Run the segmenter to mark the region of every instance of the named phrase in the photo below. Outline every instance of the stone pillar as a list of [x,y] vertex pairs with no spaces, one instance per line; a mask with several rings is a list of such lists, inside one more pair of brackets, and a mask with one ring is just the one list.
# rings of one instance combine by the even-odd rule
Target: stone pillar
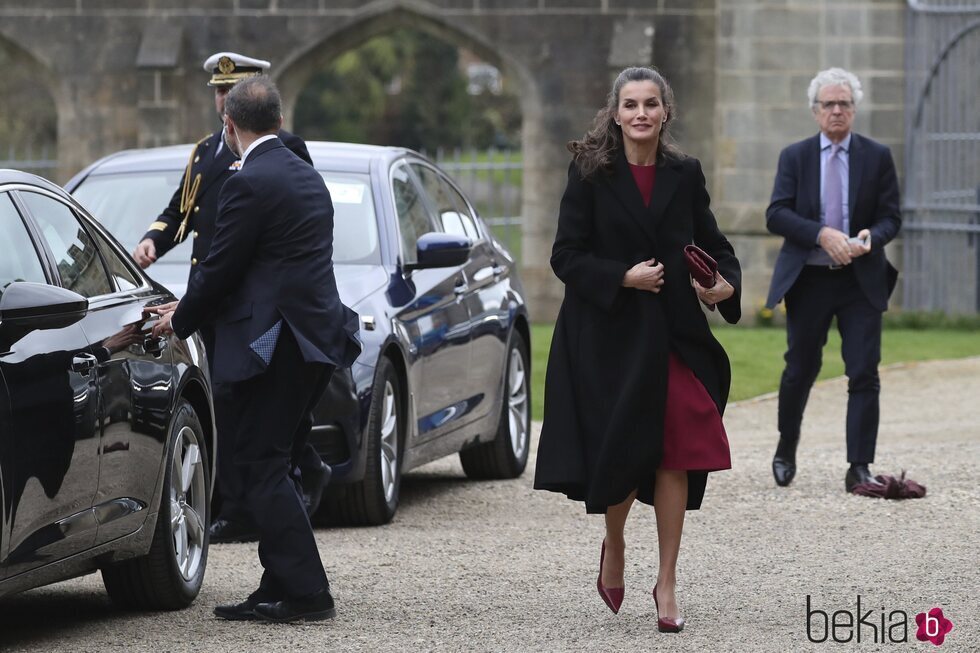
[[561,138],[554,137],[548,124],[556,115],[550,111],[544,112],[538,107],[526,102],[523,107],[522,145],[523,158],[522,227],[522,261],[521,274],[528,296],[527,300],[532,320],[536,322],[554,322],[563,297],[563,287],[554,275],[550,265],[551,250],[556,232],[559,202],[565,186],[569,155]]

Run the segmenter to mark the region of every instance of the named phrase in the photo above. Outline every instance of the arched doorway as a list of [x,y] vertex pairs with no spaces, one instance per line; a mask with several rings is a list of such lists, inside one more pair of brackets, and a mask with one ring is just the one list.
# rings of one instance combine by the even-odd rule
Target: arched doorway
[[[416,31],[471,53],[477,58],[499,70],[512,87],[519,104],[522,121],[520,140],[521,159],[519,163],[505,161],[505,165],[519,166],[521,189],[538,189],[552,186],[553,171],[541,162],[547,158],[546,131],[543,124],[536,81],[527,66],[498,49],[483,35],[443,21],[436,12],[427,13],[421,8],[394,7],[380,11],[367,9],[336,33],[326,35],[319,41],[294,53],[285,59],[274,74],[286,108],[286,126],[294,126],[297,101],[313,77],[320,71],[328,69],[343,54],[360,46],[375,37],[406,29]],[[498,224],[496,228],[510,228],[509,248],[521,257],[529,294],[533,297],[539,284],[544,293],[553,293],[553,277],[541,253],[550,251],[554,228],[550,213],[541,210],[543,205],[550,208],[551,202],[542,200],[537,193],[520,193],[517,216],[495,216],[513,219],[510,225]],[[443,166],[453,176],[459,178],[451,164],[444,161]],[[535,261],[543,261],[543,271],[535,270]],[[437,153],[426,148],[431,157]]]
[[312,76],[307,87],[299,94],[293,109],[293,129],[307,140],[327,140],[407,147],[425,153],[454,178],[502,243],[520,260],[521,172],[520,128],[521,118],[519,97],[510,89],[516,85],[497,68],[467,48],[414,29],[401,27],[374,37],[334,58],[329,67]]

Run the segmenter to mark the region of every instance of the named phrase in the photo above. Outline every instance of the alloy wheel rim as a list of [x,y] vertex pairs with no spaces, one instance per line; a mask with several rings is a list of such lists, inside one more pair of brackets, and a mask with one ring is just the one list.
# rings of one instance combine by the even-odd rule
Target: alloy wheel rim
[[383,395],[380,446],[380,458],[382,487],[386,502],[391,503],[393,499],[397,483],[398,465],[398,417],[396,399],[394,388],[390,380],[386,380]]
[[178,570],[185,581],[190,581],[197,575],[203,559],[206,530],[204,522],[207,498],[204,463],[195,433],[189,426],[183,426],[179,432],[172,459],[170,493],[170,521],[174,555]]
[[524,360],[519,350],[515,348],[511,350],[508,371],[508,421],[512,452],[518,460],[522,459],[526,452],[528,446],[529,432],[529,426],[527,382]]

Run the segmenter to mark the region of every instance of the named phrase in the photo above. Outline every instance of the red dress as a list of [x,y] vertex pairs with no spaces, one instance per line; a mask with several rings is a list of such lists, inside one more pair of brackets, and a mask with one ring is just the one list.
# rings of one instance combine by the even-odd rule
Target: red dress
[[[663,456],[660,469],[694,471],[717,471],[731,468],[730,449],[723,423],[716,405],[702,384],[682,359],[671,350],[668,360],[667,396],[664,423]],[[629,165],[645,204],[649,206],[655,179],[656,166]]]

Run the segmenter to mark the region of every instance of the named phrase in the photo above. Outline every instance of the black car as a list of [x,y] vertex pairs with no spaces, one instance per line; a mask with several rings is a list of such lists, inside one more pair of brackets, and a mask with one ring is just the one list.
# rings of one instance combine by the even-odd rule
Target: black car
[[[317,410],[312,440],[323,459],[333,467],[333,479],[320,516],[329,521],[352,524],[382,524],[395,514],[402,472],[458,451],[467,475],[476,478],[514,478],[523,472],[528,456],[530,412],[529,320],[515,261],[489,231],[452,180],[420,154],[400,148],[309,141],[309,151],[332,196],[335,211],[334,260],[339,292],[345,303],[360,314],[363,352],[350,370],[337,371]],[[68,183],[67,188],[81,202],[99,215],[122,243],[132,249],[180,184],[191,145],[119,152],[90,165]],[[181,294],[191,269],[188,241],[148,268],[148,273]]]
[[172,293],[143,274],[122,247],[61,188],[32,174],[0,169],[0,555],[0,596],[99,570],[114,602],[127,607],[170,609],[188,606],[200,590],[208,554],[207,528],[215,446],[210,382],[200,339],[152,338],[145,307],[174,300]]

